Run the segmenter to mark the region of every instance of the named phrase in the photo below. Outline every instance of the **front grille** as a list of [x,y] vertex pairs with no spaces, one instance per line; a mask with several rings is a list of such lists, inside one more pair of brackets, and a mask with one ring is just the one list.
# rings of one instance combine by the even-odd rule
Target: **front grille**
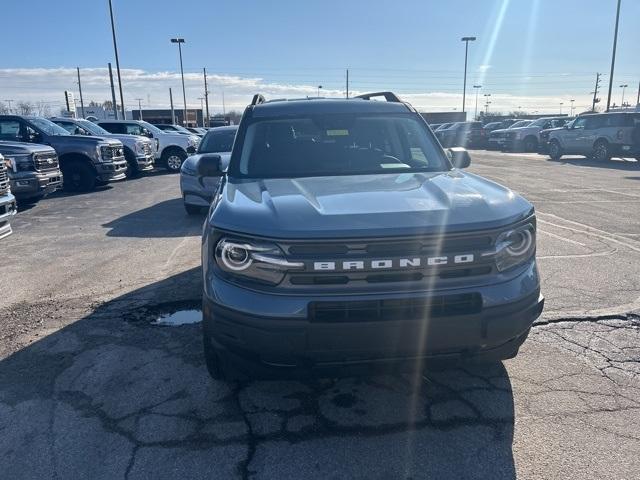
[[9,181],[7,169],[5,162],[4,164],[4,160],[0,155],[0,195],[6,194],[9,190]]
[[58,169],[59,165],[57,154],[54,152],[48,152],[46,153],[38,153],[34,155],[34,165],[36,170],[39,171],[55,170]]
[[324,323],[345,322],[363,322],[417,320],[432,318],[473,314],[481,311],[482,301],[479,293],[435,296],[426,299],[422,298],[327,302],[312,302],[309,306],[310,317],[312,322]]
[[101,154],[102,158],[107,160],[112,159],[123,157],[124,154],[123,147],[103,146],[101,149]]

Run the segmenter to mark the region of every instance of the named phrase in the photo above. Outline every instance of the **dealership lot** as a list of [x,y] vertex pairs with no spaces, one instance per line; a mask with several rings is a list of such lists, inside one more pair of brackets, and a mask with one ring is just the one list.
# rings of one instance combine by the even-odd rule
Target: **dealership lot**
[[634,478],[640,470],[640,218],[640,166],[634,161],[595,162],[572,156],[555,162],[538,155],[476,151],[470,170],[509,186],[535,203],[538,217],[538,254],[547,308],[517,358],[501,364],[414,375],[229,384],[211,382],[203,365],[199,324],[167,328],[150,324],[161,313],[197,308],[201,290],[199,266],[201,218],[184,214],[176,176],[162,173],[122,182],[82,195],[57,194],[20,213],[13,223],[15,234],[3,241],[5,281],[0,309],[0,450],[5,478],[176,478],[393,478],[617,478]]

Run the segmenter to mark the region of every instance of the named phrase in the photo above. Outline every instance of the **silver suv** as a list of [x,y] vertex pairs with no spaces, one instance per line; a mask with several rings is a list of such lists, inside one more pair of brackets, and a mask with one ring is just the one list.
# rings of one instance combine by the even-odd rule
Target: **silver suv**
[[598,161],[606,161],[615,156],[629,157],[633,156],[640,157],[637,145],[637,139],[640,122],[640,112],[618,112],[614,113],[591,114],[580,116],[562,129],[552,130],[549,135],[548,148],[549,156],[556,161],[564,155],[583,155]]

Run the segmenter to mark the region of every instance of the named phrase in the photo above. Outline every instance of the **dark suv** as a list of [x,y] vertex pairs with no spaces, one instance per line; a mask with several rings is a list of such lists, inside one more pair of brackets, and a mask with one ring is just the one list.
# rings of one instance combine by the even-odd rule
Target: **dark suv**
[[126,171],[127,163],[125,159],[122,143],[116,140],[93,136],[77,136],[71,135],[64,129],[45,118],[39,117],[11,115],[0,115],[0,140],[41,144],[49,145],[56,151],[63,176],[63,186],[66,190],[77,191],[85,191],[93,189],[97,185],[126,178]]
[[[197,167],[199,177],[222,177],[203,230],[202,261],[204,282],[203,315],[204,348],[208,369],[214,378],[267,374],[284,370],[289,375],[344,372],[363,365],[388,364],[414,369],[427,360],[472,359],[490,361],[514,357],[543,307],[536,261],[536,221],[532,204],[509,189],[458,168],[469,165],[469,154],[462,148],[443,150],[419,112],[389,92],[348,99],[312,99],[266,102],[258,94],[244,112],[226,171],[218,154],[204,154]],[[388,101],[369,101],[381,95]]]
[[481,122],[457,122],[446,128],[441,128],[436,131],[436,136],[443,147],[453,147],[476,148],[484,146],[485,140],[485,132]]

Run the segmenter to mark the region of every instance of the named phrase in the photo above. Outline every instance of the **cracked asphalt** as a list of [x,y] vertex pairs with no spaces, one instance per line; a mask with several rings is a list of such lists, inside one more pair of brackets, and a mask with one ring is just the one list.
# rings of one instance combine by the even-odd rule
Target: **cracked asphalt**
[[503,183],[526,196],[535,204],[539,219],[538,255],[547,307],[515,359],[493,365],[467,366],[415,375],[394,375],[300,381],[258,381],[230,385],[210,380],[203,365],[199,324],[170,327],[149,325],[159,312],[197,308],[200,294],[199,241],[202,217],[187,217],[182,208],[176,175],[158,174],[113,185],[92,193],[72,196],[57,194],[18,214],[14,222],[14,235],[2,241],[0,328],[0,478],[23,479],[303,478],[510,479],[564,478],[637,479],[640,464],[640,165],[617,160],[603,165],[575,157],[553,162],[540,155],[474,151],[471,170]]

